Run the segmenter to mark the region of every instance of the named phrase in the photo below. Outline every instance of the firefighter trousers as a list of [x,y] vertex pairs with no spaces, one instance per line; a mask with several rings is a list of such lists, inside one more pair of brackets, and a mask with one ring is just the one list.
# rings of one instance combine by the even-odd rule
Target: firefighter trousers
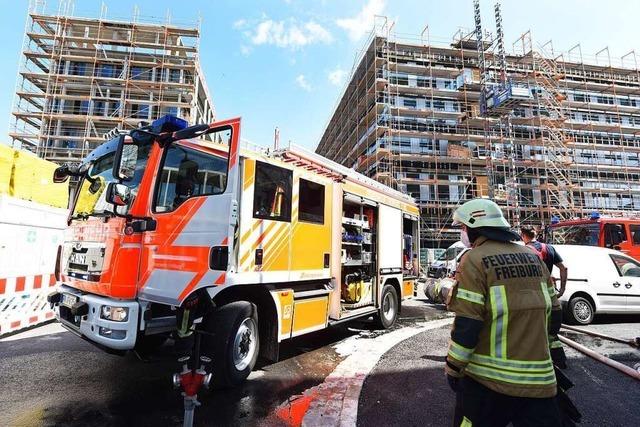
[[464,377],[459,383],[459,388],[456,394],[456,404],[454,418],[454,427],[502,427],[512,423],[514,427],[562,427],[562,422],[555,398],[533,398],[515,397],[497,393],[468,377]]

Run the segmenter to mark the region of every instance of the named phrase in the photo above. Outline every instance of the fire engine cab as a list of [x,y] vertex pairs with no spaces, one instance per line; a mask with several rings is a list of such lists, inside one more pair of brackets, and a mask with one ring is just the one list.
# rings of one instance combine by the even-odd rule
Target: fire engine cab
[[548,229],[549,243],[556,244],[598,246],[618,250],[640,261],[640,219],[634,218],[624,218],[602,217],[597,212],[593,212],[589,218],[563,221],[552,221]]
[[240,148],[240,118],[188,128],[183,120],[168,116],[144,128],[133,130],[96,148],[79,166],[60,166],[53,177],[59,182],[76,175],[79,184],[70,208],[69,227],[57,260],[58,291],[48,297],[60,322],[71,331],[110,352],[149,351],[168,340],[201,333],[197,351],[213,359],[213,382],[222,385],[237,385],[248,376],[259,356],[276,361],[281,341],[353,319],[372,316],[383,329],[395,323],[403,299],[412,296],[419,265],[419,211],[412,198],[302,148],[270,149]]

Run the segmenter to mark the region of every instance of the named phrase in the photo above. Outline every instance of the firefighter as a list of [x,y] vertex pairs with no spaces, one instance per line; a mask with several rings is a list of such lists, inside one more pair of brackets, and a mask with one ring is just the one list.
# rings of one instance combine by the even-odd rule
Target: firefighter
[[474,199],[460,206],[453,214],[454,223],[462,227],[461,240],[472,248],[463,258],[456,275],[457,284],[450,295],[449,308],[456,313],[445,368],[449,384],[456,393],[456,415],[454,419],[455,426],[507,426],[510,422],[515,426],[561,426],[560,415],[554,398],[556,394],[556,379],[549,349],[549,334],[556,334],[560,326],[560,307],[548,271],[540,259],[531,249],[513,242],[520,238],[511,230],[498,205],[488,199]]
[[552,272],[554,266],[556,266],[560,274],[560,288],[557,294],[558,298],[564,294],[566,288],[567,276],[567,267],[564,265],[562,257],[560,256],[552,245],[540,242],[537,239],[537,232],[533,227],[525,226],[521,228],[521,235],[523,242],[537,252],[547,267],[550,273]]
[[[525,226],[521,228],[521,236],[524,243],[535,251],[544,263],[550,274],[555,266],[558,268],[560,275],[560,289],[556,292],[559,299],[565,292],[568,273],[568,268],[564,265],[563,260],[552,245],[540,242],[536,239],[537,235],[536,230],[532,227]],[[567,368],[566,357],[561,343],[556,334],[550,337],[550,350],[553,362],[557,366],[562,369]],[[556,283],[556,279],[552,277],[554,284]]]

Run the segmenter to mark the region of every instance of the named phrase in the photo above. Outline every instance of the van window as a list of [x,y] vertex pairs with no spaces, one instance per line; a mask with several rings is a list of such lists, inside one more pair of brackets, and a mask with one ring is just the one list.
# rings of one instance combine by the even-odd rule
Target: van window
[[174,210],[186,200],[196,196],[220,194],[224,192],[226,187],[227,163],[227,158],[206,153],[174,143],[167,150],[161,169],[160,179],[157,186],[155,201],[155,212],[169,212]]
[[324,211],[325,189],[324,185],[319,184],[303,179],[299,179],[299,212],[298,217],[300,221],[303,221],[320,224],[324,224]]
[[254,201],[253,206],[254,218],[268,219],[273,220],[290,222],[291,218],[292,171],[262,162],[256,162],[255,182]]
[[620,276],[627,277],[640,277],[640,264],[633,259],[618,255],[611,254],[610,256]]

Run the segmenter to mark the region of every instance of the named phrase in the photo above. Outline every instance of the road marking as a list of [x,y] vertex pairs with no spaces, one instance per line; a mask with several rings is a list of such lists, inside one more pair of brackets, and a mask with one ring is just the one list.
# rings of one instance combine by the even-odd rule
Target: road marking
[[292,426],[338,426],[343,427],[356,426],[359,396],[365,379],[384,354],[399,343],[419,333],[452,324],[453,317],[425,322],[416,326],[406,327],[371,338],[364,338],[360,336],[351,337],[337,344],[334,348],[339,355],[346,357],[322,383],[305,391],[302,395],[292,398],[280,405],[276,412],[281,420]]

